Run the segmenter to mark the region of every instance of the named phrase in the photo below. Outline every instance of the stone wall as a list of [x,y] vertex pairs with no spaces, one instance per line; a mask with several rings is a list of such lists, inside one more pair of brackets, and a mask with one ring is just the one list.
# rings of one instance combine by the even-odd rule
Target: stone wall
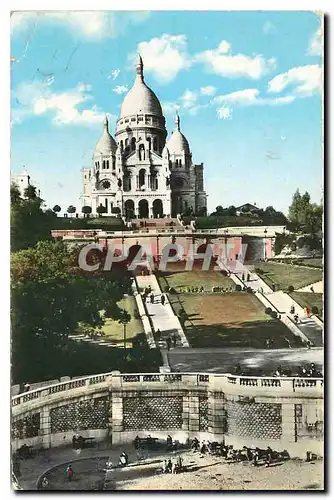
[[68,381],[12,397],[12,448],[16,449],[24,443],[36,446],[47,447],[70,443],[74,433],[78,432],[85,437],[94,437],[98,439],[110,438],[114,444],[132,441],[136,435],[145,436],[149,434],[165,439],[168,434],[183,441],[192,437],[222,441],[239,447],[244,445],[271,446],[278,450],[287,449],[292,456],[305,456],[306,450],[322,455],[323,443],[323,381],[319,379],[244,377],[216,374],[162,374],[123,374],[114,372]]

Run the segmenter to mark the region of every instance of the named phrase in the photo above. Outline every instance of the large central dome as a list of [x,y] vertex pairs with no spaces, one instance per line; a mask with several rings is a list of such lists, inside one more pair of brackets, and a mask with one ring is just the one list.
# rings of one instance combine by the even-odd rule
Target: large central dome
[[163,116],[162,109],[159,101],[154,92],[145,84],[143,74],[143,63],[141,58],[139,55],[139,60],[136,66],[136,71],[137,75],[134,84],[132,88],[125,97],[121,109],[120,119],[128,116],[142,114],[148,114],[158,116]]

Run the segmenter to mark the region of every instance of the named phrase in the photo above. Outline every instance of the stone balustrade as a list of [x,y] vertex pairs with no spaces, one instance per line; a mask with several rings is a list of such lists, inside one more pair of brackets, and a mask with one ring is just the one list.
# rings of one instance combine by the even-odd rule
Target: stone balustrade
[[251,445],[262,446],[271,446],[277,449],[286,449],[294,456],[305,456],[305,450],[322,454],[323,402],[323,380],[314,378],[288,377],[251,377],[228,374],[193,373],[140,373],[122,374],[116,371],[73,379],[34,390],[12,397],[12,446],[15,450],[23,444],[46,447],[70,443],[74,433],[78,432],[85,437],[94,437],[98,439],[112,439],[113,443],[131,442],[137,434],[153,434],[164,439],[168,433],[176,439],[184,440],[195,435],[202,439],[219,440],[237,446]]

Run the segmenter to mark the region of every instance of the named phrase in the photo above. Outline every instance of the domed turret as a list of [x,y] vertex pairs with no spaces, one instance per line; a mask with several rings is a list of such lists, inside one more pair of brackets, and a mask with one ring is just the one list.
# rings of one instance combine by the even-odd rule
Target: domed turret
[[108,120],[106,115],[104,122],[104,128],[103,133],[97,144],[95,148],[95,155],[110,155],[115,153],[117,148],[117,144],[113,138],[110,134],[108,128]]
[[174,130],[170,139],[168,140],[166,145],[168,149],[170,154],[177,154],[177,155],[185,153],[186,154],[190,154],[190,149],[189,144],[186,138],[180,131],[180,119],[177,113],[176,116],[175,122],[176,126]]
[[132,88],[125,97],[121,109],[120,118],[133,115],[142,114],[146,114],[158,116],[163,116],[160,103],[154,92],[145,84],[143,73],[143,62],[141,57],[139,56],[138,62],[136,66],[136,78]]

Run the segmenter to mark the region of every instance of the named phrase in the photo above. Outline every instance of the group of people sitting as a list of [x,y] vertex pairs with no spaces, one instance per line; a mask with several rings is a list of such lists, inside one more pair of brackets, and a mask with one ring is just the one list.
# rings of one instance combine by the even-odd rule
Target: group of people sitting
[[252,466],[258,466],[261,460],[268,468],[274,459],[279,460],[288,459],[290,454],[285,450],[281,453],[273,450],[268,446],[265,450],[255,447],[247,447],[245,446],[241,449],[234,449],[233,445],[225,445],[224,443],[204,441],[201,444],[198,439],[194,438],[191,443],[191,447],[195,452],[199,452],[202,454],[210,454],[221,457],[231,463],[245,461],[252,462]]
[[317,369],[315,363],[311,363],[310,365],[303,365],[298,367],[293,371],[289,368],[283,368],[280,366],[278,366],[271,376],[275,377],[287,377],[296,376],[308,378],[322,378],[323,374]]
[[[122,452],[120,455],[117,467],[125,467],[127,466],[129,462],[128,455],[126,452]],[[113,468],[113,464],[109,457],[109,459],[106,463],[106,469],[109,470]]]
[[180,473],[184,471],[183,461],[180,455],[174,463],[171,459],[169,459],[164,461],[163,472],[164,473],[166,474],[171,473],[175,474]]

